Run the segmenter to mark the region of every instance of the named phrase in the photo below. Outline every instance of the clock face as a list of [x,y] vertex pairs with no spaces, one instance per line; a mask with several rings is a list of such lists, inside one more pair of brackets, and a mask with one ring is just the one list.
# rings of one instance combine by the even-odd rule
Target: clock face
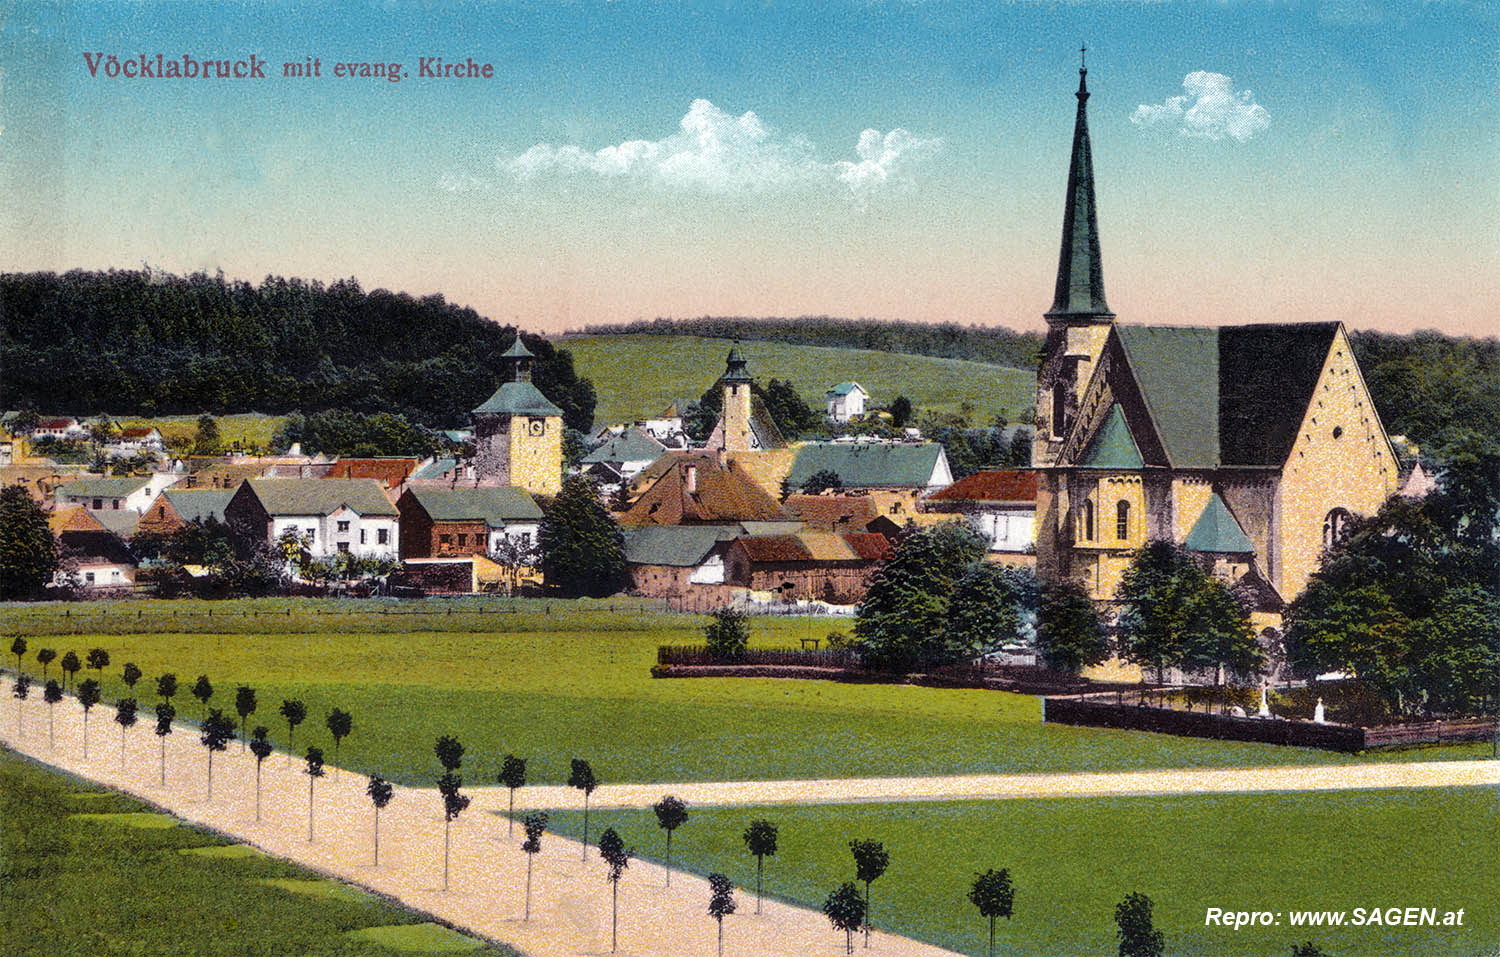
[[545,428],[545,422],[541,419],[531,419],[529,426],[530,435],[538,436],[543,435]]

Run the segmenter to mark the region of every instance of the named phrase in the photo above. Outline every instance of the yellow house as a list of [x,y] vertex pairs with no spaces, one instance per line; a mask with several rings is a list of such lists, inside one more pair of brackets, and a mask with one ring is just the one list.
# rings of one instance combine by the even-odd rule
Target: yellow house
[[518,486],[538,495],[553,496],[560,492],[562,480],[562,411],[539,391],[531,382],[531,367],[534,357],[518,337],[504,355],[507,379],[487,401],[473,411],[476,477],[480,483]]
[[1105,301],[1086,113],[1086,73],[1082,69],[1058,277],[1038,379],[1033,464],[1037,470],[1037,565],[1043,577],[1077,579],[1098,602],[1111,602],[1133,552],[1149,541],[1168,540],[1185,545],[1226,581],[1242,583],[1255,602],[1252,619],[1259,629],[1279,627],[1281,610],[1306,584],[1326,546],[1336,539],[1352,515],[1373,513],[1399,488],[1398,463],[1363,380],[1342,323],[1329,322],[1198,328],[1120,325]]

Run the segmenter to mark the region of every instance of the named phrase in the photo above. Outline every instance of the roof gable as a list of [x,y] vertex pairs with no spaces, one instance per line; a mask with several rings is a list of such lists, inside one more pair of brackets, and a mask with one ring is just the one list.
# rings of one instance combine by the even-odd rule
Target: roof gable
[[1288,459],[1302,421],[1311,401],[1338,327],[1338,323],[1311,323],[1227,327],[1220,330],[1219,403],[1221,457],[1224,464],[1279,466]]
[[225,509],[234,494],[234,489],[168,489],[161,494],[172,506],[183,522],[206,521],[211,518],[221,522],[225,520]]
[[545,397],[530,381],[513,382],[503,383],[496,392],[480,406],[473,410],[473,414],[498,414],[539,416],[543,417],[562,416],[562,410]]
[[[716,456],[709,454],[668,455],[666,469],[620,518],[621,524],[634,525],[648,524],[721,523],[782,520],[786,517],[779,504],[747,475],[732,465],[721,465]],[[697,487],[690,492],[687,473],[690,468],[696,470],[694,478]]]
[[1089,442],[1079,462],[1080,468],[1136,470],[1144,467],[1144,461],[1129,429],[1119,405],[1115,404],[1110,410],[1104,421]]
[[1218,494],[1214,493],[1183,543],[1187,549],[1198,552],[1228,554],[1240,554],[1253,553],[1255,548],[1241,526]]
[[666,451],[666,446],[636,428],[632,427],[613,437],[580,460],[586,464],[613,462],[637,462],[641,461],[654,462]]
[[734,527],[700,526],[647,525],[623,530],[625,560],[630,564],[681,567],[694,567],[704,562],[716,546],[732,537]]
[[147,477],[85,479],[72,482],[58,489],[59,494],[70,497],[87,496],[85,497],[124,498],[146,486],[151,480]]
[[1180,468],[1213,468],[1219,464],[1218,419],[1219,360],[1217,330],[1204,328],[1117,326],[1115,332],[1124,350],[1127,362],[1155,431],[1163,443],[1170,466]]

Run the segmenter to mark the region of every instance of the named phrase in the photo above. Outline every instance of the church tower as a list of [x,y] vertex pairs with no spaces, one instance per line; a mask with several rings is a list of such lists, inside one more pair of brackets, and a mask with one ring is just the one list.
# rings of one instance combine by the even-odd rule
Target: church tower
[[722,392],[722,449],[727,452],[750,451],[758,447],[752,429],[752,378],[747,370],[747,361],[735,345],[727,357],[726,370],[720,381]]
[[503,385],[483,404],[474,410],[475,454],[474,461],[477,484],[518,486],[538,495],[556,495],[562,487],[562,411],[545,397],[531,382],[531,370],[535,357],[524,345],[519,336],[503,356],[505,371]]
[[1090,144],[1086,114],[1086,63],[1081,63],[1076,116],[1054,301],[1045,317],[1048,325],[1043,362],[1038,374],[1032,466],[1042,468],[1054,464],[1103,349],[1115,316],[1107,305],[1104,292]]

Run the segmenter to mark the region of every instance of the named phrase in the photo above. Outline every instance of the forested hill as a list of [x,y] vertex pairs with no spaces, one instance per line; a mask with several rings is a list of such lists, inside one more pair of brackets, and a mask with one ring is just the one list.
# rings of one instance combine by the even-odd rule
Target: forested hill
[[642,320],[622,325],[591,326],[576,334],[591,335],[630,334],[680,335],[872,350],[983,362],[1034,371],[1044,339],[1040,333],[952,323],[934,324],[818,316],[791,318],[707,317],[698,318]]
[[[454,427],[497,388],[502,370],[501,356],[517,332],[434,295],[418,298],[385,290],[365,291],[352,278],[330,284],[269,276],[257,286],[202,274],[180,277],[156,271],[0,273],[0,407],[72,414],[150,415],[209,412],[314,412],[332,409],[398,413],[429,427]],[[576,377],[570,353],[541,338],[525,334],[526,345],[537,357],[533,380],[565,413],[568,426],[588,429],[596,396],[590,381]]]

